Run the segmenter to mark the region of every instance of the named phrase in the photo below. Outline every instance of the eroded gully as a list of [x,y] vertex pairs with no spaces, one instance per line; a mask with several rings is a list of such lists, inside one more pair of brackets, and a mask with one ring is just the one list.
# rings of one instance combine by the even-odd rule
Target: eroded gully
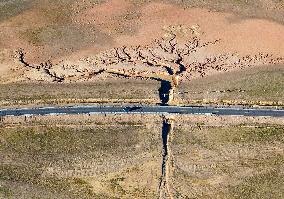
[[170,147],[172,139],[173,134],[174,122],[173,118],[165,116],[163,117],[162,136],[162,144],[163,148],[162,157],[162,164],[161,169],[162,169],[159,187],[159,199],[169,198],[173,198],[170,183],[170,179],[171,165],[172,157]]

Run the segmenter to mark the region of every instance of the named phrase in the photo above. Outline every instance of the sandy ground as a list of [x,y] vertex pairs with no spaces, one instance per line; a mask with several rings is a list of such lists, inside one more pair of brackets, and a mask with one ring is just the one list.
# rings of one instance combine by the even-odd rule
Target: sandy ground
[[[170,26],[178,27],[180,24],[184,27],[190,27],[197,24],[200,28],[200,32],[206,40],[221,39],[221,43],[211,51],[214,52],[237,52],[240,54],[254,54],[260,52],[270,53],[279,56],[284,56],[284,26],[278,21],[274,21],[269,18],[263,20],[264,16],[256,18],[251,18],[241,14],[230,13],[230,5],[220,3],[223,12],[218,12],[208,6],[201,8],[184,7],[177,4],[161,2],[161,1],[146,3],[139,1],[119,0],[111,0],[103,2],[97,1],[96,3],[89,1],[85,1],[85,3],[72,3],[68,6],[61,2],[56,1],[52,3],[47,3],[50,1],[42,1],[45,3],[36,3],[32,1],[31,6],[5,19],[0,21],[0,40],[1,52],[9,52],[4,55],[0,54],[6,60],[0,59],[0,71],[2,76],[11,68],[18,64],[12,57],[14,51],[20,48],[24,48],[27,53],[26,57],[31,62],[41,62],[48,59],[55,60],[64,60],[75,61],[83,57],[93,55],[99,52],[116,46],[148,44],[154,40],[163,36],[168,32]],[[274,3],[269,3],[263,0],[261,5],[266,7],[270,11],[276,8]],[[237,5],[242,8],[252,9],[250,5]],[[277,5],[277,12],[282,9],[281,4]],[[183,31],[179,29],[175,31]]]
[[[276,23],[263,20],[252,19],[244,20],[238,20],[238,16],[226,13],[209,12],[209,10],[196,8],[194,9],[184,9],[169,5],[158,3],[152,3],[145,7],[141,12],[142,13],[141,20],[141,26],[138,32],[137,36],[126,36],[118,37],[117,42],[122,45],[126,40],[130,43],[138,44],[138,42],[147,43],[160,35],[164,34],[163,28],[172,25],[182,24],[190,26],[196,24],[200,26],[201,30],[204,34],[205,38],[210,39],[214,39],[218,38],[222,39],[222,43],[219,47],[219,51],[231,52],[237,51],[241,53],[249,54],[253,54],[261,51],[270,53],[283,55],[283,51],[284,47],[283,42],[284,38],[280,36],[284,34],[284,27]],[[233,18],[235,21],[231,22]]]

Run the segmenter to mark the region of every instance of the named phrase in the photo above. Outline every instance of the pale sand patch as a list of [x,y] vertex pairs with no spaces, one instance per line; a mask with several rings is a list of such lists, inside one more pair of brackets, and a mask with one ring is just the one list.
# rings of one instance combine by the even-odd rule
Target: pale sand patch
[[[232,52],[237,52],[242,55],[251,54],[256,54],[260,52],[266,52],[280,56],[284,56],[284,26],[277,23],[266,20],[254,19],[247,19],[228,13],[213,12],[206,9],[194,8],[184,9],[174,5],[162,3],[157,3],[153,2],[141,7],[133,7],[127,2],[122,2],[118,5],[116,1],[108,1],[107,3],[97,6],[87,11],[82,15],[81,20],[99,26],[100,30],[108,34],[112,34],[114,42],[110,47],[114,47],[126,45],[146,45],[157,39],[161,38],[165,33],[165,27],[173,25],[182,25],[187,26],[198,25],[203,33],[204,40],[208,40],[221,39],[220,44],[215,46],[213,52],[217,53]],[[140,14],[138,19],[129,20],[137,25],[137,29],[135,34],[119,34],[115,35],[112,31],[116,25],[117,17],[131,9]],[[81,55],[92,55],[94,51],[106,50],[103,48],[95,48],[91,47],[75,53],[77,58]],[[130,23],[128,21],[124,23]]]
[[[105,20],[111,20],[112,17],[119,15],[124,12],[131,7],[131,5],[129,1],[121,0],[120,1],[114,0],[110,0],[112,1],[107,1],[107,2],[87,10],[82,16],[83,17],[82,23],[86,23],[90,22],[101,23],[108,22]],[[79,18],[80,20],[80,15]]]
[[78,24],[85,24],[92,25],[99,28],[100,30],[101,31],[109,35],[115,34],[116,29],[122,28],[120,26],[125,24],[127,22],[125,21],[122,22],[118,20],[120,16],[125,14],[134,7],[133,6],[129,1],[122,0],[120,1],[112,0],[110,1],[106,1],[106,2],[99,5],[93,6],[89,8],[84,12],[83,12],[75,17],[74,21]]
[[7,74],[8,74],[9,70],[9,66],[5,64],[0,64],[0,75],[3,76]]
[[[14,66],[13,65],[8,64],[12,62],[13,58],[12,56],[13,52],[7,49],[0,49],[0,76],[2,77],[8,75],[10,73],[10,69]],[[1,82],[1,78],[0,80]]]
[[205,38],[208,39],[214,39],[219,38],[223,41],[218,45],[216,50],[222,52],[233,52],[237,51],[241,54],[255,54],[259,52],[266,52],[284,56],[284,26],[276,23],[265,20],[255,19],[245,20],[234,23],[231,23],[231,18],[237,18],[239,17],[226,13],[211,12],[205,9],[194,8],[188,9],[183,9],[176,6],[158,3],[151,3],[143,8],[142,12],[140,28],[136,36],[131,36],[127,35],[119,36],[116,40],[119,45],[124,45],[127,40],[127,44],[133,44],[150,43],[154,38],[160,37],[164,34],[163,27],[173,25],[179,25],[179,24],[191,26],[197,24],[200,26]]

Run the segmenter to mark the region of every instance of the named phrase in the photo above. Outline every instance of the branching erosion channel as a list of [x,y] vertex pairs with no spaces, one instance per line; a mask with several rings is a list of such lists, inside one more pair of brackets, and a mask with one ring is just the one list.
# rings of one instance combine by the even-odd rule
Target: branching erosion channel
[[159,197],[160,199],[167,198],[173,198],[171,189],[170,185],[170,181],[171,163],[170,165],[171,160],[171,156],[170,145],[174,126],[174,122],[173,118],[168,117],[164,116],[163,120],[162,133],[163,154],[162,163],[162,175],[160,180],[159,191]]

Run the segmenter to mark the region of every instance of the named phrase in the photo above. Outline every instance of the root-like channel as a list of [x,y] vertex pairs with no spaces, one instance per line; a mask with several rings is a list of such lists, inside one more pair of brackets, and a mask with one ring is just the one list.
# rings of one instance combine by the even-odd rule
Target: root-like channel
[[169,198],[173,198],[171,193],[169,181],[170,163],[170,151],[169,149],[170,137],[173,130],[173,121],[170,119],[166,118],[165,117],[163,121],[162,134],[163,151],[162,168],[162,174],[160,183],[159,188],[159,197],[160,199]]

